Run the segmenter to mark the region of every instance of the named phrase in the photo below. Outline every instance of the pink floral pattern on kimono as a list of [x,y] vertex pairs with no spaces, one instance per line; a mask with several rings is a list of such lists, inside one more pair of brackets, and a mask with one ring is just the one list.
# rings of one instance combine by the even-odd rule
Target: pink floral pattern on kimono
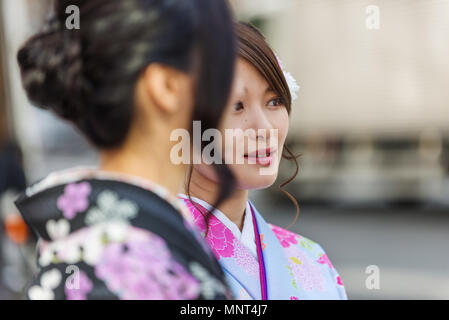
[[328,254],[322,254],[318,260],[316,261],[321,264],[327,264],[331,270],[332,268],[333,270],[333,266],[330,260],[327,255]]
[[279,240],[283,248],[287,248],[292,244],[298,244],[297,237],[299,237],[299,236],[292,232],[279,227],[274,225],[270,225],[271,228],[274,233]]
[[[271,298],[276,299],[280,298],[293,300],[306,299],[343,299],[347,298],[340,278],[333,267],[328,257],[320,245],[313,241],[295,233],[277,226],[267,223],[261,218],[258,222],[258,230],[262,231],[259,235],[262,249],[264,253],[264,261],[269,273],[267,279],[270,290]],[[206,238],[206,224],[203,214],[207,213],[203,206],[197,204],[193,205],[189,200],[183,199],[195,220],[196,225],[211,247],[218,259],[224,257],[223,252],[228,252],[227,258],[220,261],[226,269],[236,280],[232,285],[235,295],[241,299],[252,298],[257,298],[260,291],[259,280],[259,262],[242,242],[235,238],[230,230],[214,216],[210,216],[209,232]],[[288,269],[288,276],[281,273]],[[281,250],[281,254],[274,250]],[[248,292],[248,297],[243,294]],[[285,254],[286,260],[282,259]]]
[[[234,237],[231,231],[214,216],[210,215],[208,232],[207,233],[206,240],[218,260],[222,257],[226,258],[234,256]],[[193,214],[196,226],[203,235],[205,235],[207,230],[206,222],[203,214],[188,201],[187,200],[183,202],[185,202],[189,209]]]
[[305,290],[311,290],[324,291],[326,288],[325,283],[326,285],[325,279],[320,268],[306,253],[301,250],[296,246],[292,246],[288,248],[287,247],[286,252],[289,260],[289,264],[293,273],[295,281]]
[[93,288],[93,284],[84,271],[80,271],[79,274],[78,283],[72,283],[73,287],[71,287],[66,284],[65,289],[65,293],[68,301],[69,300],[85,300],[87,299],[87,295]]
[[62,211],[65,218],[70,220],[76,217],[77,213],[87,210],[89,203],[88,198],[91,191],[91,186],[86,182],[77,184],[77,183],[68,184],[64,190],[64,194],[59,197],[57,201],[57,205],[58,209]]
[[120,243],[111,243],[104,249],[102,257],[99,263],[95,267],[95,273],[97,277],[105,282],[109,290],[118,294],[124,300],[132,300],[193,299],[198,295],[200,284],[194,277],[184,270],[182,266],[172,259],[170,253],[163,240],[158,237],[152,237],[145,240],[130,240],[124,244]]

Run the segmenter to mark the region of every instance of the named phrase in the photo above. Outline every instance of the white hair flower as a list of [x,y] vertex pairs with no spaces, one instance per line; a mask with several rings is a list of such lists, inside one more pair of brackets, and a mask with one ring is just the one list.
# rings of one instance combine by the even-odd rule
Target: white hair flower
[[292,102],[298,99],[298,94],[300,87],[297,83],[296,79],[293,77],[291,73],[286,71],[283,66],[283,64],[278,55],[276,53],[276,57],[281,68],[284,74],[285,79],[286,79],[289,90],[292,98]]

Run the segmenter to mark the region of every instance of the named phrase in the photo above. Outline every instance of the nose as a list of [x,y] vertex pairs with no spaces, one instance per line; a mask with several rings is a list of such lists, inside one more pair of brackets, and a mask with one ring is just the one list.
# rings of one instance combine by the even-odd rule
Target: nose
[[270,120],[268,112],[267,112],[260,107],[256,107],[251,109],[252,112],[248,115],[250,119],[249,128],[254,130],[255,136],[252,138],[258,141],[264,141],[270,139],[271,130],[274,128]]

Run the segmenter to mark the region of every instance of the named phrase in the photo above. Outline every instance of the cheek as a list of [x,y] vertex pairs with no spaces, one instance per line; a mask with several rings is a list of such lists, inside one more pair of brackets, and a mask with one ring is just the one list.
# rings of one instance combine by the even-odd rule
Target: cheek
[[289,130],[289,118],[288,114],[286,110],[284,110],[281,112],[273,119],[272,124],[273,128],[278,130],[278,142],[279,150],[282,150],[283,147]]
[[289,130],[289,117],[288,113],[285,109],[270,115],[272,128],[277,130],[277,141],[272,143],[277,143],[278,151],[278,155],[277,164],[273,171],[273,174],[269,175],[261,175],[258,166],[246,164],[242,165],[230,165],[231,169],[237,178],[238,186],[241,189],[254,190],[268,188],[275,182],[278,174],[278,170],[281,159],[283,147]]
[[219,143],[219,148],[222,152],[222,156],[224,160],[228,163],[236,163],[236,157],[243,157],[244,146],[247,146],[247,140],[246,136],[243,141],[240,134],[240,131],[244,132],[247,128],[246,124],[247,120],[243,117],[239,119],[229,117],[220,125],[219,129],[221,136],[221,140]]
[[280,131],[284,132],[283,133],[284,138],[287,136],[289,128],[289,115],[286,109],[284,109],[283,112],[280,122]]

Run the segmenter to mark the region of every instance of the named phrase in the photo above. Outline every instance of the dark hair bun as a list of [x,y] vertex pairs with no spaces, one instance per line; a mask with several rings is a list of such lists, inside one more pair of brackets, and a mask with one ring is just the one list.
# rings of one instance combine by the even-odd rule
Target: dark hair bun
[[76,40],[76,30],[68,30],[58,27],[58,23],[53,21],[46,26],[47,31],[42,32],[29,39],[18,52],[18,60],[21,71],[23,85],[27,93],[30,100],[37,106],[50,109],[54,111],[60,116],[66,119],[74,121],[78,118],[80,111],[76,103],[80,97],[82,81],[82,65],[80,41]]
[[[18,61],[21,69],[23,85],[32,103],[42,108],[50,109],[61,117],[70,121],[98,148],[104,149],[117,147],[124,142],[129,133],[135,114],[135,94],[136,84],[143,70],[151,63],[161,63],[184,72],[194,73],[198,85],[195,90],[195,105],[193,118],[200,119],[210,127],[215,127],[226,104],[232,81],[232,73],[235,57],[234,37],[231,31],[231,19],[226,0],[170,0],[126,0],[121,1],[101,0],[54,0],[52,8],[53,18],[48,21],[44,30],[27,41],[18,53]],[[80,29],[66,29],[67,11],[69,5],[77,5],[79,10]],[[196,60],[201,61],[198,67],[193,68]]]

